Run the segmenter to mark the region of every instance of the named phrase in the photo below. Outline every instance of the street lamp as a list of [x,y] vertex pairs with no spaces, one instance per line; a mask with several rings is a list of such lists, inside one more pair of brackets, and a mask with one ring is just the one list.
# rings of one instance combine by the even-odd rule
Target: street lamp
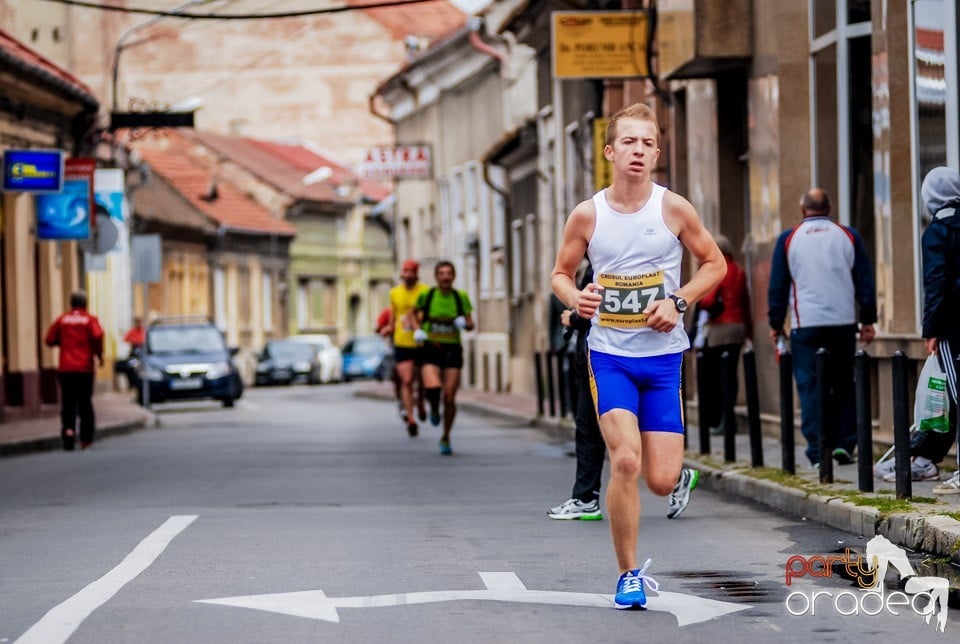
[[[127,39],[135,33],[156,23],[168,16],[164,15],[158,15],[132,27],[123,33],[118,40],[114,50],[112,66],[112,88],[111,103],[112,111],[117,111],[118,95],[118,81],[119,59],[122,52],[126,44]],[[178,5],[171,10],[172,13],[178,13],[193,6],[210,3],[214,0],[188,0],[188,1]]]

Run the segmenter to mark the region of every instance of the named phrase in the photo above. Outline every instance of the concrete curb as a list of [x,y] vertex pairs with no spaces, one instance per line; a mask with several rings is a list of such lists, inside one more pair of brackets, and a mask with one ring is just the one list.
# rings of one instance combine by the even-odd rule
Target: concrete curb
[[899,545],[914,550],[919,550],[942,557],[949,557],[953,563],[960,565],[960,522],[950,517],[938,514],[904,513],[885,516],[876,508],[856,505],[839,498],[814,494],[736,472],[714,468],[692,459],[685,459],[685,466],[697,469],[701,472],[700,484],[707,489],[755,501],[794,517],[814,520],[831,527],[867,537],[882,535]]
[[[62,450],[61,438],[57,435],[19,441],[14,443],[0,444],[0,456],[20,455],[37,452]],[[127,434],[145,427],[151,418],[144,418],[139,420],[127,421],[96,428],[95,441],[117,435]]]

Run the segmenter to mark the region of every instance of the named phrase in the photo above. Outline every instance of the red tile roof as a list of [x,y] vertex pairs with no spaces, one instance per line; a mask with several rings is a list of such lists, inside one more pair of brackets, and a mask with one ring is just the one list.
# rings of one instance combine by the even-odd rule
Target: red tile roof
[[0,59],[5,58],[21,66],[27,71],[47,80],[53,84],[75,96],[84,102],[94,106],[98,105],[96,98],[90,88],[70,73],[28,47],[8,33],[0,28]]
[[175,134],[167,137],[167,144],[163,149],[152,147],[136,147],[152,171],[166,181],[198,210],[229,231],[287,236],[293,236],[296,228],[288,222],[274,217],[267,210],[223,180],[217,182],[217,199],[209,200],[202,198],[209,193],[214,172],[189,154],[190,142],[184,137]]
[[[243,167],[266,182],[298,199],[345,204],[354,203],[349,196],[340,196],[335,189],[342,185],[356,182],[365,199],[376,203],[390,195],[390,190],[375,182],[364,179],[330,158],[302,145],[294,145],[195,131],[190,134],[196,141]],[[329,179],[306,185],[302,181],[306,175],[324,166],[329,167],[332,172]]]
[[[394,38],[399,40],[408,35],[426,37],[431,40],[441,37],[465,24],[466,15],[446,0],[437,0],[432,2],[425,2],[413,4],[408,7],[396,6],[362,10],[363,12],[386,27]],[[371,4],[372,0],[348,0],[348,4],[355,6]]]

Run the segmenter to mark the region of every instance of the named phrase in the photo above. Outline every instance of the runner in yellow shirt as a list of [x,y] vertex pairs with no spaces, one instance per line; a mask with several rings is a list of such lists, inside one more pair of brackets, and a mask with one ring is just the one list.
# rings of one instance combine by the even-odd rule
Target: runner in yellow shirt
[[[400,395],[404,410],[408,433],[412,437],[418,436],[418,426],[413,415],[414,398],[413,383],[418,377],[421,352],[415,339],[411,319],[412,312],[419,296],[429,288],[425,285],[420,283],[418,278],[419,264],[415,260],[409,259],[402,264],[401,276],[402,282],[390,290],[391,325],[393,330],[394,351],[397,374],[400,380]],[[419,417],[422,422],[426,417],[424,405],[421,395],[418,405]]]

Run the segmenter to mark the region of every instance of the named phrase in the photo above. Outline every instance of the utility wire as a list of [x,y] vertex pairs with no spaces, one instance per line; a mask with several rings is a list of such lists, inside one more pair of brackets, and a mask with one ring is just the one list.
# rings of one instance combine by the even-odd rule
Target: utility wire
[[106,5],[82,0],[43,0],[50,2],[76,7],[128,13],[135,13],[195,20],[249,20],[287,18],[339,13],[357,10],[380,8],[435,2],[437,0],[389,0],[359,5],[346,5],[317,9],[281,12],[242,14],[192,13],[186,13],[142,8]]

